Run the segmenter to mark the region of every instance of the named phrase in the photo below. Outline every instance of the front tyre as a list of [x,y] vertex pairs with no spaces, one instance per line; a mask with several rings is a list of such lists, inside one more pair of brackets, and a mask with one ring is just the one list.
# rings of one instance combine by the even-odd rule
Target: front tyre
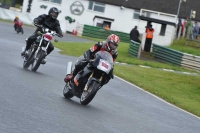
[[81,94],[80,102],[82,105],[86,105],[90,103],[96,94],[100,86],[99,83],[98,83],[94,81],[93,80],[89,86],[88,85],[88,90],[87,91],[83,91],[82,96]]
[[69,91],[69,87],[70,87],[67,83],[64,87],[63,92],[64,97],[68,99],[73,97],[74,95]]
[[33,62],[32,65],[31,70],[35,72],[35,70],[36,72],[39,67],[43,58],[45,58],[46,54],[44,51],[39,51],[36,56],[36,57]]
[[35,52],[33,47],[31,45],[31,47],[28,52],[28,56],[27,53],[24,58],[25,58],[23,63],[23,67],[26,68],[28,68],[31,64],[30,60],[32,60],[32,54]]

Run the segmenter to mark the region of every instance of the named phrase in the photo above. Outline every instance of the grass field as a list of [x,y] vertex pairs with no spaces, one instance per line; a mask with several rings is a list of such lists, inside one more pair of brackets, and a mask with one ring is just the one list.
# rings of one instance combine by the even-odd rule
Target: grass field
[[198,56],[200,56],[200,43],[196,42],[188,42],[190,43],[186,45],[185,42],[187,40],[183,39],[179,39],[181,40],[175,40],[174,43],[169,47],[171,48],[185,53],[192,54]]

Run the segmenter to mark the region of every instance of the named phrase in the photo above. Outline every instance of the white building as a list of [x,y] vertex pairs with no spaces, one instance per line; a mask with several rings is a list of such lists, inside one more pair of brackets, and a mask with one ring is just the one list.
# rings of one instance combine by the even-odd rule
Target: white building
[[[76,30],[77,25],[81,24],[85,24],[95,26],[103,26],[107,24],[110,25],[111,30],[119,31],[129,33],[134,26],[138,26],[138,31],[139,29],[140,34],[143,34],[142,42],[144,46],[145,32],[145,26],[147,25],[147,21],[140,20],[139,17],[140,15],[160,20],[167,21],[174,23],[176,22],[176,15],[167,14],[158,12],[154,12],[146,10],[135,10],[130,8],[126,8],[122,6],[118,6],[85,0],[32,0],[30,14],[33,18],[39,15],[43,14],[47,14],[51,7],[57,7],[61,12],[59,15],[58,19],[60,22],[63,32]],[[153,42],[165,46],[169,46],[172,41],[174,36],[175,28],[174,26],[167,25],[166,24],[164,28],[161,24],[156,23],[152,23],[155,30]],[[24,0],[22,11],[23,13],[27,13],[27,9],[29,4],[28,0]],[[75,19],[75,22],[70,24],[64,17],[69,16],[73,19]],[[163,32],[163,27],[166,34],[162,35],[161,28]],[[47,8],[41,8],[42,6]]]

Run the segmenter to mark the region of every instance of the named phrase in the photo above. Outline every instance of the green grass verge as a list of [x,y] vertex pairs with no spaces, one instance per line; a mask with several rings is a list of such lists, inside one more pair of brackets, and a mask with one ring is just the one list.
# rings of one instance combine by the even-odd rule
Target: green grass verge
[[[176,70],[181,71],[190,71],[173,65],[150,61],[143,61],[136,58],[133,58],[128,55],[129,44],[121,43],[118,49],[119,55],[116,61],[123,62],[138,65],[146,65],[154,67],[149,69],[145,68],[142,68],[138,66],[133,66],[117,65],[116,63],[114,73],[118,76],[144,89],[154,94],[175,105],[196,115],[200,117],[200,76],[188,75],[162,71],[155,68],[163,68]],[[64,43],[60,42],[58,43],[54,43],[54,46],[62,50],[60,53],[72,56],[79,56],[83,54],[85,50],[89,50],[88,49],[95,44],[93,43],[78,43],[66,42]]]
[[144,89],[145,90],[150,92],[173,104],[196,115],[200,117],[200,76],[196,76],[181,74],[159,70],[154,68],[143,68],[136,66],[129,66],[115,65],[115,69],[114,71],[115,75],[116,75]]
[[175,50],[179,50],[178,51],[186,53],[191,54],[198,56],[200,56],[200,43],[194,42],[189,42],[189,44],[185,45],[185,43],[186,39],[182,39],[178,40],[175,40],[171,46],[168,47],[171,48]]
[[[11,20],[9,20],[1,19],[0,17],[0,22],[11,23],[13,23],[13,26],[14,24],[14,23],[13,20],[14,22],[14,17],[12,22]],[[23,25],[31,27],[36,27],[34,25],[24,24]]]
[[13,17],[13,21],[9,20],[5,20],[0,18],[1,23],[2,22],[13,23],[14,19]]

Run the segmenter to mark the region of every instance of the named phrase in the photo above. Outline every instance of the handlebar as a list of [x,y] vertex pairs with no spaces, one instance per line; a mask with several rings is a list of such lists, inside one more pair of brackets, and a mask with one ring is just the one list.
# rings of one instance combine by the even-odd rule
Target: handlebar
[[84,60],[80,62],[86,63],[85,62],[91,63],[94,62],[94,59],[90,59],[89,61]]
[[[36,23],[34,23],[35,26],[39,28],[41,28],[41,29],[43,33],[40,32],[39,34],[48,33],[49,32],[50,34],[51,32],[54,37],[55,35],[61,38],[64,37],[59,34],[47,28],[46,28],[42,25],[40,25]],[[52,32],[53,32],[54,33],[52,33]]]

